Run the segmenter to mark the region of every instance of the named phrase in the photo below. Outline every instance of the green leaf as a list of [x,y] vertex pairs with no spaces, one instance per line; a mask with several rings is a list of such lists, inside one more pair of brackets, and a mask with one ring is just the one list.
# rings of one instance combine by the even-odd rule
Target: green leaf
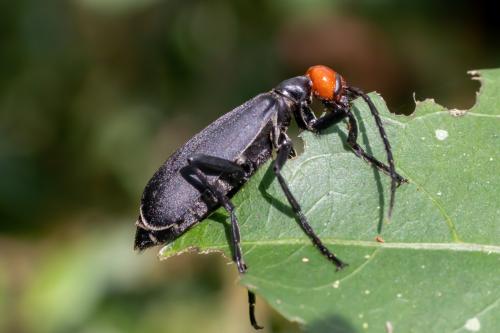
[[[471,331],[500,332],[500,227],[499,220],[500,158],[498,151],[500,144],[500,69],[479,71],[482,86],[476,105],[468,111],[448,110],[430,100],[418,102],[415,113],[410,117],[390,115],[382,98],[375,93],[369,94],[380,111],[394,151],[398,171],[411,181],[398,189],[392,223],[384,223],[382,233],[385,243],[376,242],[377,226],[384,220],[388,204],[389,179],[355,156],[346,145],[346,129],[344,125],[334,126],[321,135],[305,132],[301,135],[305,143],[304,154],[286,164],[284,174],[314,229],[331,250],[350,265],[339,273],[312,245],[295,221],[284,196],[267,163],[233,198],[241,227],[243,251],[249,270],[241,279],[243,284],[253,290],[287,318],[303,323],[310,332],[384,332],[391,325],[396,332],[464,332]],[[226,211],[220,210],[161,251],[164,257],[195,247],[202,251],[222,251],[231,258],[227,235],[228,221]],[[358,99],[353,107],[360,124],[360,142],[371,153],[385,161],[385,154],[376,128],[367,106]]]

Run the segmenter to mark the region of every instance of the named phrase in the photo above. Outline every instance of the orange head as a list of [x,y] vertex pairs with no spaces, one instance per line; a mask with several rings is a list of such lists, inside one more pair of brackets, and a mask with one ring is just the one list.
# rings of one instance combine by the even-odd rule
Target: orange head
[[337,73],[329,67],[321,65],[316,65],[309,68],[306,73],[312,81],[312,88],[314,95],[320,99],[328,101],[335,101],[340,102],[343,95],[346,84],[344,80],[341,75]]

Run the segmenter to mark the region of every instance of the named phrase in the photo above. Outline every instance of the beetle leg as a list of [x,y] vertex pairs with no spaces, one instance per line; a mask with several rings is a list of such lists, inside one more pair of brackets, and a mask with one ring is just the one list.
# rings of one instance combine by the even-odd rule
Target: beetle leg
[[[318,132],[338,123],[344,119],[347,115],[343,109],[339,108],[330,108],[330,112],[326,113],[326,114],[319,118],[310,118],[310,116],[304,116],[310,119],[307,125],[307,129],[314,132]],[[308,108],[301,111],[305,114],[312,113],[312,111]]]
[[[247,267],[244,262],[240,243],[241,239],[240,234],[239,227],[235,212],[235,208],[230,200],[216,184],[211,184],[202,169],[208,169],[213,170],[215,166],[219,166],[219,172],[226,173],[230,173],[234,171],[234,168],[239,167],[233,162],[210,156],[202,155],[202,157],[199,155],[187,160],[189,165],[186,168],[184,175],[193,174],[198,179],[202,186],[200,187],[210,191],[221,205],[223,206],[230,215],[231,220],[232,234],[233,258],[237,266],[239,273],[245,273]],[[219,164],[204,163],[204,161],[219,162]]]
[[[270,134],[270,138],[272,143],[272,146],[274,150],[278,150],[281,144],[280,141],[284,138],[289,141],[291,141],[285,132],[283,132],[281,128],[276,124],[273,123],[273,128]],[[292,146],[289,152],[288,157],[289,158],[294,158],[298,155],[296,151],[293,146]]]
[[[354,87],[348,87],[347,92],[350,96],[350,98],[361,97],[365,102],[368,106],[378,129],[384,145],[387,157],[388,163],[388,168],[391,179],[391,186],[390,199],[388,213],[388,220],[390,221],[395,200],[395,195],[396,187],[402,182],[398,180],[398,175],[395,170],[395,165],[393,157],[390,143],[388,139],[379,114],[377,109],[368,95],[365,94],[361,89]],[[403,177],[402,179],[407,182]]]
[[[356,120],[351,110],[343,109],[334,104],[332,105],[329,104],[330,112],[319,118],[315,117],[310,108],[302,108],[301,115],[301,121],[308,121],[306,124],[306,128],[311,131],[317,132],[329,127],[341,121],[347,117],[348,121],[348,137],[347,141],[357,156],[363,159],[367,162],[390,176],[391,176],[390,168],[386,165],[367,153],[357,144],[358,128]],[[394,173],[399,186],[399,184],[408,181],[398,173]]]
[[[350,110],[344,109],[334,104],[328,104],[327,107],[329,107],[331,112],[319,118],[315,117],[310,108],[302,108],[301,113],[301,121],[309,120],[306,124],[307,129],[315,132],[320,131],[333,125],[341,121],[347,117],[348,123],[348,136],[347,141],[357,156],[363,159],[368,163],[372,165],[391,177],[390,167],[381,162],[374,157],[368,154],[357,144],[358,130],[357,122],[353,114]],[[398,185],[407,181],[406,179],[397,173],[395,175]]]
[[[210,170],[227,174],[234,174],[242,178],[245,176],[245,172],[243,168],[234,162],[216,157],[205,155],[197,155],[188,159],[188,163],[192,166],[200,169],[209,171]],[[240,235],[239,228],[234,211],[234,207],[228,197],[215,194],[218,199],[230,214],[233,234],[232,234],[234,254],[235,258],[234,259],[237,264],[240,273],[244,273],[246,270],[246,266],[243,259],[240,244]],[[248,290],[249,316],[251,324],[255,329],[262,329],[263,327],[258,325],[255,316],[255,305],[256,301],[254,293]],[[208,183],[205,177],[205,183],[208,184]]]
[[188,162],[191,166],[196,167],[208,174],[213,173],[221,173],[233,176],[238,179],[244,178],[246,173],[243,167],[232,161],[225,159],[208,155],[198,154],[192,156],[188,158]]
[[[389,165],[386,165],[364,151],[357,143],[358,128],[356,120],[352,112],[347,108],[335,103],[324,103],[331,111],[322,117],[314,119],[307,124],[307,128],[315,131],[319,131],[339,122],[346,117],[348,118],[348,143],[351,147],[357,156],[363,159],[373,166],[390,176],[391,180],[390,200],[389,204],[388,217],[390,221],[394,204],[396,187],[408,180],[398,174],[395,170],[391,147],[377,111],[370,98],[359,89],[350,87],[350,91],[353,96],[359,96],[363,98],[368,105],[372,114],[374,117],[385,147],[388,158]],[[309,108],[302,108],[300,112],[306,114],[312,112]],[[307,116],[302,116],[303,119]]]
[[[364,149],[357,143],[358,133],[358,127],[357,122],[353,113],[349,109],[346,113],[348,118],[348,136],[347,141],[353,150],[356,155],[383,172],[387,175],[391,177],[391,172],[389,166],[381,162],[374,157],[366,153]],[[403,177],[396,172],[395,171],[395,175],[398,186],[402,183],[408,182],[408,180]]]
[[252,291],[248,290],[248,294],[249,312],[249,316],[251,324],[253,328],[259,330],[264,328],[258,324],[255,317],[255,306],[256,300],[255,295]]
[[297,124],[300,129],[304,129],[306,130],[313,131],[313,129],[309,126],[312,124],[316,121],[316,117],[314,113],[309,106],[309,102],[305,102],[298,107],[294,109],[293,115]]
[[[229,174],[238,174],[244,178],[245,171],[242,167],[231,161],[208,155],[196,155],[188,159],[188,172],[194,174],[206,189],[208,189],[217,199],[230,215],[231,219],[233,251],[234,256],[233,259],[236,262],[238,270],[241,274],[246,272],[247,267],[243,259],[240,242],[241,240],[239,227],[235,213],[235,207],[227,196],[215,185],[210,184],[204,172],[205,171],[214,171]],[[256,329],[262,329],[263,327],[259,326],[255,318],[255,294],[248,290],[249,314],[251,325]]]
[[279,126],[278,125],[277,112],[272,118],[272,131],[270,132],[272,145],[276,150],[279,145],[279,136],[281,131]]
[[343,262],[332,253],[328,249],[322,242],[311,227],[302,211],[300,206],[291,192],[284,178],[281,173],[281,170],[287,160],[289,153],[292,148],[292,142],[285,136],[281,143],[280,147],[278,150],[276,159],[274,160],[273,167],[274,172],[285,195],[299,221],[300,226],[316,247],[321,253],[323,255],[336,265],[337,269],[341,269],[347,265]]

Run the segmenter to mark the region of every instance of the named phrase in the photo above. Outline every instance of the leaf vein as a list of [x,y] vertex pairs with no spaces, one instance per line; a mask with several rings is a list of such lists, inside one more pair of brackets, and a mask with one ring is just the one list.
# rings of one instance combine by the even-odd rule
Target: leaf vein
[[[351,240],[342,240],[323,237],[322,240],[324,244],[331,245],[349,246],[368,247],[372,247],[386,249],[399,249],[418,250],[441,251],[470,252],[480,252],[488,255],[493,254],[500,254],[500,245],[491,245],[471,243],[462,242],[458,243],[416,243],[390,242],[380,243],[371,241]],[[243,245],[274,246],[297,245],[308,245],[312,246],[311,242],[307,239],[282,239],[280,240],[269,240],[247,241],[240,242]],[[230,246],[226,243],[222,244],[218,244],[206,247],[207,249],[216,250],[224,249]],[[175,250],[164,253],[167,255]]]

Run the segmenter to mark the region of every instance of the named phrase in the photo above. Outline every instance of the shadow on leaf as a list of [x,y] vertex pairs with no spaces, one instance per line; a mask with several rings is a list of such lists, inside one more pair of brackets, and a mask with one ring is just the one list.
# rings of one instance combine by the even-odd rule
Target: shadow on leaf
[[[221,224],[224,228],[225,237],[228,245],[232,245],[232,231],[230,222],[226,221],[229,219],[228,215],[223,214],[216,211],[210,215],[210,219],[216,222]],[[231,258],[234,258],[235,255],[233,246],[228,246],[229,249],[231,253]]]
[[[384,196],[384,191],[380,175],[376,168],[372,167],[374,177],[376,182],[377,190],[379,194],[379,221],[377,227],[377,232],[381,234],[384,218],[384,214],[385,210],[384,207],[385,203]],[[363,118],[360,116],[360,112],[358,108],[354,106],[354,113],[357,119],[359,128],[362,138],[362,140],[365,145],[365,149],[367,154],[373,156],[373,151],[369,142],[367,134],[367,130],[365,126]]]
[[271,205],[282,213],[290,217],[296,217],[292,209],[288,203],[285,203],[276,198],[269,193],[267,191],[275,178],[275,175],[273,169],[273,163],[271,163],[267,169],[259,185],[259,190],[265,200]]
[[357,333],[358,331],[344,318],[338,315],[334,315],[329,317],[313,322],[305,326],[305,332],[308,333]]

